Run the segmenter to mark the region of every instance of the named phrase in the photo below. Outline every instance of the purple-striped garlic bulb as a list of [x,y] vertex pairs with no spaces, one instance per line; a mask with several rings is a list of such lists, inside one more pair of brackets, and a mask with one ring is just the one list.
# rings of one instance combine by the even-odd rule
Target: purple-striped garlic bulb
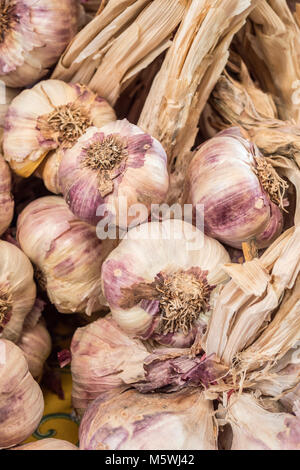
[[277,173],[270,163],[259,152],[255,145],[244,139],[238,128],[231,128],[218,134],[200,146],[189,166],[186,179],[186,185],[185,202],[191,203],[196,210],[204,211],[204,225],[206,234],[221,241],[233,247],[240,248],[243,242],[254,240],[258,248],[264,248],[270,245],[282,231],[283,223],[283,216],[282,211],[285,205],[284,196],[288,185]]
[[5,161],[2,155],[0,153],[0,236],[6,231],[12,221],[14,209],[14,201],[11,192],[11,175],[9,167]]
[[27,256],[16,246],[8,242],[0,240],[0,336],[16,343],[19,339],[22,331],[25,318],[32,309],[36,298],[36,286],[33,277],[33,268]]
[[126,335],[111,318],[106,317],[97,320],[83,328],[78,328],[73,337],[71,346],[72,396],[72,403],[78,414],[82,415],[85,410],[90,403],[101,394],[115,388],[121,388],[126,385],[136,382],[144,378],[144,373],[143,364],[144,360],[149,354],[142,342],[137,339],[133,339]]
[[110,254],[102,265],[102,279],[103,291],[115,320],[125,332],[143,339],[151,338],[163,344],[175,347],[187,347],[192,344],[198,331],[202,330],[205,326],[219,288],[228,279],[222,269],[223,264],[230,261],[229,255],[220,243],[208,237],[189,223],[174,219],[161,222],[152,222],[143,224],[130,230],[127,235]]
[[133,389],[124,392],[114,391],[100,396],[89,406],[82,419],[79,432],[80,444],[80,449],[85,450],[163,450],[167,449],[178,450],[216,450],[216,427],[214,422],[212,401],[206,400],[198,390],[191,389],[169,394],[154,393],[156,394],[143,395]]
[[20,348],[8,340],[0,339],[0,420],[1,424],[0,429],[0,449],[12,447],[20,443],[29,437],[34,432],[38,425],[43,414],[44,406],[44,402],[42,392],[37,382],[34,380],[29,371],[27,362]]
[[44,451],[55,450],[80,450],[75,445],[67,441],[54,438],[45,438],[39,440],[18,446],[11,449],[11,450],[22,451],[34,451],[36,450],[41,451],[46,450]]
[[[52,157],[56,162],[56,171],[65,149],[72,147],[81,135],[91,126],[101,127],[115,119],[115,113],[108,103],[83,85],[77,84],[68,84],[62,81],[49,79],[38,83],[33,88],[22,91],[10,104],[6,117],[3,144],[4,156],[14,171],[21,176],[28,177],[36,170],[46,157]],[[59,188],[52,188],[50,176],[44,167],[47,176],[44,182],[50,187],[47,189],[59,191]]]
[[17,237],[23,251],[36,266],[36,277],[39,281],[41,287],[46,290],[50,300],[60,313],[85,313],[89,315],[103,307],[105,303],[102,293],[100,277],[102,262],[114,246],[115,241],[111,240],[102,241],[97,238],[95,228],[75,217],[69,209],[63,198],[56,196],[46,196],[30,203],[20,214],[17,224]]
[[44,364],[51,352],[52,343],[51,341],[51,337],[47,329],[44,321],[41,318],[38,323],[33,327],[25,327],[17,344],[22,351],[28,363],[29,371],[35,380],[40,381],[43,373]]
[[48,73],[50,67],[54,65],[78,29],[79,11],[77,0],[0,0],[0,27],[1,31],[0,42],[0,79],[10,87],[20,87],[31,85]]
[[[95,225],[106,216],[113,225],[126,227],[133,222],[137,215],[132,206],[142,204],[145,208],[144,220],[147,220],[151,205],[163,202],[167,194],[169,183],[166,154],[160,143],[156,139],[145,133],[138,127],[125,120],[112,122],[99,129],[95,127],[88,130],[71,149],[64,153],[59,170],[59,183],[64,197],[73,213],[79,218]],[[124,221],[121,214],[120,203],[122,199],[126,205]]]

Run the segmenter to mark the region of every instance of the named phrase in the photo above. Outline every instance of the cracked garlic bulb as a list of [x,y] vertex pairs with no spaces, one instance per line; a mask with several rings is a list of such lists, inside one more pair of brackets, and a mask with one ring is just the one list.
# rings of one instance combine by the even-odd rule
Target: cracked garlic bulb
[[204,225],[206,234],[236,248],[241,248],[243,242],[254,240],[258,248],[264,248],[270,245],[282,231],[283,223],[282,210],[285,204],[284,197],[288,184],[278,175],[273,167],[259,152],[257,148],[243,137],[238,128],[232,128],[220,133],[200,146],[189,166],[186,179],[186,189],[185,202],[191,203],[197,212],[197,205],[204,214]]
[[70,41],[76,33],[78,28],[79,12],[77,0],[0,0],[0,78],[9,87],[21,87],[31,85],[48,73],[50,67],[54,65]]
[[71,346],[72,398],[72,403],[78,414],[82,414],[89,404],[102,393],[115,388],[119,388],[127,384],[130,384],[144,378],[144,373],[143,364],[144,360],[149,354],[147,350],[141,341],[128,337],[118,326],[112,318],[107,317],[98,319],[85,327],[77,329],[73,337]]
[[151,338],[163,344],[176,347],[187,347],[192,344],[199,328],[203,328],[220,287],[227,277],[222,270],[223,264],[230,261],[229,255],[220,243],[206,236],[194,226],[178,219],[146,223],[129,231],[126,237],[110,254],[102,265],[102,279],[103,291],[115,320],[125,332],[143,339]]
[[[132,209],[135,204],[143,204],[146,209],[143,221],[147,219],[152,204],[158,204],[164,201],[168,190],[169,182],[166,153],[159,142],[125,119],[121,121],[116,121],[98,129],[94,127],[88,130],[71,149],[64,153],[59,170],[59,181],[62,192],[72,212],[81,219],[96,225],[97,221],[109,217],[110,223],[119,226],[130,224],[136,217],[136,213]],[[121,220],[119,201],[122,197],[126,201],[127,209],[125,220]],[[104,207],[102,214],[98,214],[97,210],[100,206]]]
[[16,343],[19,339],[22,331],[25,318],[32,309],[36,298],[36,286],[33,279],[33,268],[27,256],[16,246],[8,242],[0,240],[0,336]]
[[0,429],[0,449],[12,447],[19,444],[30,436],[36,429],[43,415],[44,405],[43,395],[38,383],[34,380],[29,371],[27,362],[20,348],[8,340],[0,339],[0,420],[1,424]]
[[88,408],[81,422],[79,433],[81,450],[163,450],[167,449],[178,450],[216,450],[216,429],[213,417],[213,405],[211,401],[205,399],[199,390],[189,390],[168,394],[157,393],[149,395],[143,395],[133,390],[122,392],[115,391],[99,396]]
[[83,313],[90,314],[97,311],[106,304],[102,294],[100,275],[102,262],[114,246],[115,241],[108,240],[102,241],[97,238],[95,228],[75,217],[69,209],[63,198],[56,196],[46,196],[29,203],[19,216],[17,223],[17,237],[22,250],[36,266],[36,277],[39,281],[41,287],[46,290],[50,300],[60,313]]
[[6,117],[3,144],[4,156],[14,171],[21,176],[28,177],[36,170],[46,157],[54,156],[58,166],[64,150],[73,146],[81,135],[91,126],[96,126],[100,127],[115,119],[115,113],[108,103],[83,85],[75,84],[67,84],[61,80],[43,80],[30,89],[22,91],[10,104]]
[[5,232],[10,225],[13,217],[14,209],[14,202],[13,197],[11,193],[11,175],[10,170],[2,155],[0,153],[0,236]]

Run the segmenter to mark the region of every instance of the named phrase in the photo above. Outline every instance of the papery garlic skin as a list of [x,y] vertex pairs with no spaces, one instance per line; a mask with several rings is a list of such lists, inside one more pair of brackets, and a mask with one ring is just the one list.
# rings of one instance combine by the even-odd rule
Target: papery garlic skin
[[[229,255],[220,243],[206,236],[197,228],[186,222],[174,219],[161,222],[154,222],[146,223],[129,231],[126,237],[110,254],[103,264],[102,269],[102,279],[103,291],[112,313],[113,317],[123,330],[132,335],[145,339],[152,338],[162,343],[176,347],[187,347],[192,344],[198,329],[197,324],[198,318],[201,324],[201,314],[208,315],[220,287],[228,278],[222,270],[223,264],[230,261]],[[161,313],[163,299],[160,295],[160,282],[165,283],[170,279],[170,289],[176,289],[174,283],[179,282],[178,290],[183,297],[190,295],[183,302],[182,308],[189,308],[191,301],[189,287],[195,283],[200,289],[193,291],[192,296],[203,295],[203,301],[207,303],[207,309],[200,309],[187,313],[187,323],[192,314],[197,318],[187,326],[187,331],[182,331],[183,326],[178,328],[181,318],[179,313],[173,331],[160,324],[163,320]]]
[[168,449],[177,450],[216,450],[216,431],[213,419],[213,409],[212,402],[204,399],[199,391],[191,390],[170,394],[160,394],[142,395],[132,389],[123,393],[111,392],[98,397],[88,408],[82,420],[79,431],[80,449],[85,450],[164,450]]
[[50,354],[52,345],[51,337],[45,325],[44,321],[40,320],[35,327],[31,328],[27,328],[23,331],[20,339],[17,344],[22,351],[28,363],[29,371],[35,380],[40,381],[42,377],[43,370],[44,364],[46,360]]
[[79,10],[76,0],[3,0],[0,7],[2,37],[0,43],[0,78],[9,87],[20,87],[31,85],[46,75],[50,67],[54,64],[77,31]]
[[[59,153],[72,146],[90,125],[100,127],[115,119],[115,113],[108,103],[83,85],[75,84],[68,84],[59,80],[44,80],[35,85],[32,89],[22,91],[10,104],[6,117],[3,145],[4,155],[13,170],[21,176],[28,177],[34,172],[49,153]],[[57,159],[62,159],[60,154]]]
[[11,243],[0,240],[0,299],[1,303],[0,310],[0,336],[16,343],[19,339],[22,331],[25,318],[32,308],[36,298],[36,286],[33,279],[33,268],[27,256],[17,247]]
[[[147,219],[150,212],[151,204],[158,204],[164,201],[169,187],[169,180],[166,153],[159,142],[136,126],[125,120],[112,122],[100,128],[91,128],[83,135],[73,147],[64,153],[59,170],[59,183],[64,197],[73,213],[81,219],[96,225],[104,216],[109,217],[109,222],[118,226],[126,226],[133,222],[138,215],[131,210],[135,204],[143,204],[146,209],[143,221]],[[121,198],[127,205],[124,222],[121,215],[119,204]],[[97,213],[97,209],[102,206],[102,213]]]
[[42,392],[39,386],[29,372],[27,362],[21,350],[11,342],[4,339],[0,339],[0,419],[1,423],[0,430],[0,449],[12,447],[20,443],[29,437],[36,429],[42,417],[44,408],[44,402]]
[[115,240],[102,241],[97,238],[95,228],[79,220],[72,214],[62,197],[49,196],[37,199],[28,205],[19,216],[17,224],[17,237],[22,249],[38,269],[38,275],[51,301],[60,313],[85,313],[90,314],[102,308],[105,304],[102,292],[100,275],[102,262],[114,246]]
[[72,363],[71,361],[72,383],[72,403],[78,414],[82,415],[84,411],[91,402],[101,394],[112,389],[136,382],[144,378],[144,373],[143,364],[144,360],[149,354],[141,341],[128,337],[111,318],[101,318],[85,327],[77,329],[73,337],[71,347]]
[[47,451],[52,450],[80,450],[75,445],[67,441],[59,439],[53,438],[45,438],[32,442],[12,448],[11,450],[22,451],[33,450],[37,450],[41,451],[43,450]]
[[190,202],[196,209],[198,204],[204,211],[204,225],[206,234],[236,248],[241,248],[243,242],[254,239],[258,248],[264,248],[270,245],[282,231],[283,223],[283,218],[281,210],[271,199],[269,195],[264,189],[256,172],[257,164],[255,158],[263,159],[257,148],[241,136],[238,128],[232,128],[220,133],[200,146],[191,162],[187,173],[185,202]]
[[14,211],[14,201],[11,192],[11,175],[10,170],[7,164],[0,153],[0,236],[6,231],[10,224],[12,220]]
[[286,413],[275,413],[265,410],[252,395],[244,393],[239,396],[234,394],[230,399],[227,410],[226,419],[231,425],[233,433],[232,445],[231,450],[300,450],[300,418]]

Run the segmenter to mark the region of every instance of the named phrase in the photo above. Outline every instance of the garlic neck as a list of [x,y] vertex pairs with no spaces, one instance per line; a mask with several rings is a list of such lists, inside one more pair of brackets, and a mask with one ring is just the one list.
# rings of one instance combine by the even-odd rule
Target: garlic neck
[[266,192],[269,196],[272,202],[273,202],[282,209],[284,210],[284,204],[283,200],[285,193],[288,188],[288,184],[278,174],[272,165],[263,158],[259,157],[255,157],[255,166],[254,170],[262,186]]

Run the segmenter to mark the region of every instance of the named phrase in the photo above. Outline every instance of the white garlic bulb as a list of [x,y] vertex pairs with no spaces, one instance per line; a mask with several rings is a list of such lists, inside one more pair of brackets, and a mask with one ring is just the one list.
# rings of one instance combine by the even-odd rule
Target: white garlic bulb
[[125,238],[111,253],[102,265],[102,277],[103,291],[115,320],[127,333],[145,339],[151,338],[163,344],[178,347],[187,347],[191,345],[198,329],[198,322],[206,322],[220,287],[227,279],[227,275],[222,271],[223,264],[229,262],[229,255],[220,243],[206,236],[197,228],[186,222],[174,219],[161,222],[149,222],[130,230]]
[[0,7],[0,27],[1,31],[0,46],[0,79],[12,87],[20,87],[30,85],[46,75],[50,67],[54,64],[77,31],[79,11],[77,1],[73,0],[1,0]]
[[88,408],[82,420],[79,431],[80,443],[80,449],[85,450],[163,450],[167,449],[178,450],[216,450],[216,430],[213,415],[213,406],[211,401],[206,400],[198,390],[190,390],[169,394],[159,394],[143,395],[136,391],[130,390],[122,393],[116,391],[105,394],[96,399]]
[[115,119],[115,113],[109,104],[90,90],[86,86],[77,84],[68,84],[59,80],[46,80],[38,83],[33,88],[22,91],[10,104],[6,117],[3,144],[4,156],[14,171],[21,176],[28,177],[35,171],[47,156],[57,153],[58,163],[61,159],[61,154],[66,148],[70,148],[85,131],[89,126],[96,126],[100,127]]
[[9,341],[0,339],[0,420],[1,424],[0,429],[0,449],[12,447],[20,443],[29,437],[36,429],[42,417],[44,408],[44,402],[42,392],[39,386],[29,372],[27,362],[22,352],[16,345]]
[[27,256],[18,248],[13,244],[0,240],[0,336],[15,342],[19,340],[22,331],[25,318],[32,309],[36,298],[36,286],[33,279],[33,268]]

